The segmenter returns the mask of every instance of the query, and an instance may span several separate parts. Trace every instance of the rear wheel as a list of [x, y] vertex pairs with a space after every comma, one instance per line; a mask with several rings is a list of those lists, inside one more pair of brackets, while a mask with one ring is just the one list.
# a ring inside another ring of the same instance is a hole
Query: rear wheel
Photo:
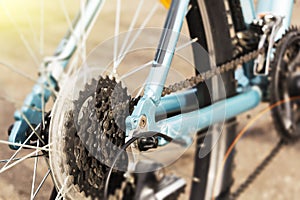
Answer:
[[[187, 16], [188, 27], [191, 39], [198, 38], [198, 44], [192, 44], [195, 63], [197, 73], [209, 70], [215, 63], [218, 65], [230, 61], [233, 57], [234, 48], [232, 42], [233, 35], [232, 34], [233, 25], [228, 23], [230, 17], [231, 17], [229, 5], [227, 1], [191, 1], [191, 6]], [[217, 171], [221, 165], [225, 153], [228, 147], [234, 139], [235, 128], [234, 124], [235, 118], [225, 122], [225, 129], [223, 124], [215, 125], [206, 130], [207, 136], [202, 138], [204, 132], [200, 133], [196, 143], [194, 174], [190, 176], [191, 180], [201, 180], [192, 182], [191, 190], [185, 189], [186, 195], [180, 195], [176, 193], [179, 198], [204, 199], [210, 199], [213, 197], [225, 197], [229, 195], [230, 187], [233, 181], [231, 176], [232, 164], [232, 155], [228, 160], [226, 167], [220, 181], [216, 182]], [[198, 86], [198, 103], [200, 107], [207, 105], [234, 95], [235, 93], [235, 87], [234, 72], [229, 72], [219, 77], [213, 78], [212, 80]], [[200, 50], [199, 44], [207, 50], [211, 59], [211, 64], [207, 56], [203, 56], [203, 51]], [[121, 78], [123, 83], [127, 84], [129, 91], [133, 91], [129, 84], [132, 80]], [[118, 68], [118, 77], [128, 76], [121, 73], [122, 68]], [[182, 173], [178, 167], [177, 170], [173, 170], [179, 177]], [[52, 133], [61, 132], [65, 131], [53, 129]], [[133, 68], [134, 72], [132, 78], [138, 75]], [[129, 54], [128, 52], [124, 58], [125, 62]], [[145, 80], [145, 78], [138, 77], [138, 80]], [[106, 72], [95, 73], [104, 75]], [[122, 42], [122, 35], [118, 40]], [[55, 114], [59, 116], [64, 116], [64, 114]], [[116, 189], [119, 188], [123, 188], [120, 184]], [[101, 59], [99, 59], [99, 65], [101, 65]], [[110, 71], [109, 67], [105, 71]], [[56, 145], [56, 140], [52, 140]], [[154, 44], [153, 48], [157, 48]], [[66, 104], [61, 103], [65, 107]], [[54, 125], [58, 123], [54, 121]], [[65, 176], [60, 182], [66, 178]], [[85, 85], [80, 88], [85, 88]], [[57, 184], [62, 186], [62, 183]], [[113, 68], [115, 66], [108, 66]]]
[[[95, 80], [99, 83], [99, 75], [110, 75], [115, 76], [128, 88], [128, 92], [132, 97], [140, 95], [140, 89], [143, 85], [154, 55], [163, 25], [164, 17], [167, 11], [157, 0], [148, 1], [142, 0], [116, 0], [106, 2], [100, 14], [100, 19], [96, 23], [89, 42], [85, 43], [85, 38], [80, 38], [78, 42], [78, 51], [61, 82], [61, 90], [57, 97], [56, 105], [52, 111], [52, 117], [50, 139], [50, 144], [44, 156], [48, 164], [50, 158], [51, 173], [47, 172], [45, 177], [51, 174], [57, 190], [53, 192], [51, 198], [72, 198], [103, 197], [96, 192], [102, 192], [103, 186], [98, 184], [105, 178], [109, 167], [101, 165], [99, 159], [81, 142], [75, 129], [80, 120], [87, 119], [83, 121], [91, 124], [90, 114], [94, 111], [93, 102], [94, 92], [98, 89]], [[202, 72], [210, 69], [208, 56], [203, 56], [199, 51], [199, 44], [207, 50], [213, 61], [219, 64], [229, 61], [232, 57], [233, 48], [229, 26], [230, 8], [227, 1], [205, 0], [191, 0], [191, 6], [187, 15], [188, 31], [182, 30], [185, 35], [189, 32], [192, 39], [198, 38], [198, 44], [193, 43], [186, 36], [182, 35], [178, 47], [178, 57], [175, 56], [172, 66], [169, 83], [173, 83], [190, 76], [195, 75], [194, 65], [190, 64], [191, 58], [181, 59], [186, 53], [179, 53], [188, 44], [193, 54], [197, 71]], [[231, 172], [232, 159], [228, 159], [228, 164], [220, 183], [215, 183], [217, 171], [227, 147], [233, 139], [234, 134], [218, 134], [222, 129], [223, 123], [209, 128], [206, 140], [202, 137], [197, 138], [194, 173], [189, 178], [194, 181], [191, 188], [191, 199], [210, 199], [214, 196], [226, 196], [232, 183]], [[198, 104], [202, 107], [235, 94], [235, 85], [232, 71], [222, 76], [224, 83], [217, 78], [197, 86], [198, 92]], [[44, 33], [53, 33], [40, 29], [40, 38], [41, 44], [37, 45], [41, 55], [37, 57], [27, 41], [23, 41], [25, 48], [34, 59], [34, 64], [39, 64], [44, 56], [43, 46], [51, 46], [56, 42], [52, 41], [54, 33], [44, 38]], [[67, 7], [63, 1], [55, 2], [61, 5], [63, 15], [57, 15], [59, 19], [65, 17], [72, 33], [72, 28], [67, 10], [75, 8], [70, 1]], [[18, 76], [33, 81], [24, 72], [16, 70], [19, 68], [5, 66], [11, 71], [17, 72], [16, 85], [10, 85], [15, 89], [20, 89]], [[41, 21], [37, 23], [41, 29], [45, 27], [57, 31], [51, 26], [44, 26], [44, 1], [41, 0], [41, 13]], [[35, 184], [36, 169], [34, 169], [31, 195], [39, 191]], [[110, 112], [104, 114], [99, 111], [96, 121], [109, 118]], [[133, 192], [130, 188], [122, 188], [122, 183], [110, 188], [112, 194], [116, 188]], [[89, 124], [85, 127], [90, 137], [93, 130], [98, 127]], [[9, 87], [3, 87], [4, 94], [11, 94], [13, 90]], [[72, 111], [71, 115], [77, 120], [67, 121], [68, 111]], [[41, 150], [37, 147], [33, 147], [37, 151], [32, 154], [37, 159]], [[36, 68], [23, 68], [24, 71], [36, 73]], [[108, 91], [109, 85], [98, 90], [103, 94]], [[180, 177], [182, 173], [182, 166], [174, 172]], [[27, 64], [22, 61], [29, 57], [25, 54], [24, 58], [19, 61], [19, 65]], [[86, 57], [86, 49], [96, 48]], [[234, 132], [234, 125], [226, 129], [229, 133]], [[86, 1], [81, 1], [80, 7], [83, 11]], [[187, 195], [179, 198], [189, 198], [190, 190], [186, 189]], [[23, 101], [16, 102], [11, 100], [12, 104], [19, 106]], [[124, 142], [122, 133], [118, 131], [118, 137]], [[115, 182], [120, 181], [117, 170], [116, 172]], [[25, 39], [17, 27], [17, 31], [21, 39]], [[51, 54], [53, 47], [46, 50], [46, 54]], [[203, 141], [207, 141], [207, 148], [203, 148]], [[106, 93], [106, 98], [110, 100], [111, 93]], [[29, 22], [31, 36], [33, 25]], [[0, 174], [9, 168], [1, 168]], [[98, 41], [106, 41], [97, 46]], [[202, 63], [206, 64], [207, 68], [202, 68]], [[110, 80], [101, 84], [111, 84]], [[74, 109], [75, 99], [78, 106]], [[53, 26], [59, 20], [54, 19]], [[181, 66], [190, 66], [183, 70]], [[30, 84], [25, 94], [30, 91]], [[57, 9], [53, 6], [51, 13]], [[113, 35], [112, 39], [104, 40]], [[226, 85], [225, 89], [218, 86]], [[174, 196], [180, 196], [181, 191]], [[30, 195], [29, 188], [26, 194]], [[46, 109], [43, 105], [42, 112]], [[35, 47], [37, 41], [33, 41]], [[212, 146], [216, 146], [210, 152]], [[198, 152], [204, 152], [201, 156]], [[79, 64], [86, 61], [84, 65]], [[114, 144], [114, 137], [111, 137]], [[217, 189], [213, 190], [216, 184]], [[15, 26], [19, 24], [11, 23]], [[5, 95], [2, 99], [7, 99]], [[68, 145], [73, 145], [70, 149]], [[37, 39], [34, 33], [34, 39]], [[230, 122], [234, 122], [233, 118]]]

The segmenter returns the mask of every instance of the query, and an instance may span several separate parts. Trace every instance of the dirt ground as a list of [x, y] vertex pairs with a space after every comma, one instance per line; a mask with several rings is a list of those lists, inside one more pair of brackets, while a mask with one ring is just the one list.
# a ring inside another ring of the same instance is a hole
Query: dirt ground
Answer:
[[[37, 75], [38, 63], [44, 55], [51, 55], [59, 40], [64, 35], [67, 24], [61, 8], [63, 1], [45, 1], [45, 24], [48, 24], [44, 32], [40, 31], [41, 22], [39, 17], [35, 17], [40, 15], [40, 4], [32, 0], [28, 1], [12, 0], [0, 8], [0, 61], [6, 62], [17, 67], [17, 71], [5, 68], [0, 62], [0, 140], [7, 140], [7, 127], [13, 122], [13, 113], [16, 107], [19, 107], [25, 96], [31, 89], [32, 81]], [[300, 193], [300, 161], [298, 153], [300, 152], [300, 143], [287, 147], [282, 150], [271, 165], [267, 168], [257, 180], [240, 198], [244, 200], [261, 199], [267, 200], [271, 199], [278, 200], [295, 200], [299, 199]], [[262, 118], [257, 121], [247, 132], [237, 145], [234, 175], [235, 182], [233, 190], [240, 184], [253, 169], [266, 155], [278, 141], [270, 113], [266, 113]], [[28, 160], [14, 167], [8, 171], [0, 174], [0, 200], [8, 200], [29, 199], [33, 172], [34, 160]], [[110, 6], [104, 14], [105, 20], [92, 31], [91, 40], [88, 47], [90, 49], [101, 41], [112, 36], [114, 33], [106, 29], [107, 25], [114, 22], [109, 16]], [[238, 132], [255, 116], [268, 105], [262, 104], [254, 110], [238, 117]], [[192, 156], [190, 149], [182, 158], [177, 166], [186, 166], [180, 175], [189, 177], [188, 172], [192, 171]], [[49, 177], [36, 199], [46, 199], [52, 189], [52, 183]], [[36, 187], [47, 171], [47, 166], [44, 160], [40, 158], [39, 164]], [[300, 24], [300, 2], [296, 1], [295, 8], [293, 14], [292, 23], [299, 26]], [[14, 152], [9, 149], [6, 145], [0, 144], [0, 160], [10, 157]], [[71, 0], [67, 0], [68, 10], [71, 19], [78, 7], [72, 4]], [[150, 24], [161, 20], [161, 24], [164, 22], [161, 19], [162, 9], [159, 9]], [[35, 47], [31, 49], [27, 47], [24, 38], [26, 38], [29, 44]], [[123, 20], [130, 19], [132, 16], [123, 15]], [[26, 155], [30, 150], [26, 150], [18, 156]], [[151, 41], [155, 40], [149, 36], [147, 40]], [[60, 14], [56, 14], [58, 6]], [[121, 30], [125, 29], [122, 24], [120, 28]], [[22, 75], [18, 72], [27, 72]], [[129, 8], [131, 5], [124, 5]], [[40, 44], [40, 40], [45, 42]], [[0, 167], [4, 165], [0, 162]], [[44, 35], [44, 39], [40, 35]]]

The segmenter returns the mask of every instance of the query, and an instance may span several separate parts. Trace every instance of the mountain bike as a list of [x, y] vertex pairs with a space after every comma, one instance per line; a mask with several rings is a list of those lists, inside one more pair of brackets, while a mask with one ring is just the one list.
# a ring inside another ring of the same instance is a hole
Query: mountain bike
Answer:
[[[48, 176], [54, 184], [50, 199], [61, 199], [236, 199], [248, 187], [284, 145], [297, 141], [299, 137], [299, 61], [300, 31], [295, 27], [289, 28], [294, 1], [259, 1], [256, 11], [252, 0], [175, 0], [171, 1], [117, 0], [113, 1], [95, 0], [80, 1], [79, 5], [59, 0], [54, 8], [42, 0], [38, 7], [40, 11], [37, 23], [40, 29], [38, 35], [27, 11], [29, 33], [23, 34], [21, 29], [24, 24], [18, 24], [10, 8], [9, 3], [1, 2], [2, 9], [20, 37], [20, 41], [32, 59], [35, 70], [17, 67], [9, 62], [1, 62], [1, 100], [17, 107], [13, 123], [8, 129], [9, 140], [0, 142], [16, 151], [8, 158], [2, 160], [1, 174], [29, 158], [34, 160], [33, 176], [30, 190], [30, 200], [49, 192], [50, 183], [46, 182]], [[269, 155], [235, 192], [230, 190], [234, 181], [232, 175], [234, 160], [234, 146], [246, 131], [236, 134], [236, 116], [254, 108], [262, 101], [270, 102], [270, 106], [266, 111], [271, 109], [275, 124], [281, 139]], [[57, 13], [59, 5], [70, 29], [60, 42], [53, 56], [46, 57], [58, 35], [63, 24], [57, 23], [62, 17]], [[28, 94], [22, 106], [17, 100], [26, 87], [25, 81], [35, 82], [32, 91], [24, 91]], [[46, 169], [45, 176], [39, 177], [38, 169], [40, 157], [44, 158]], [[72, 24], [68, 10], [81, 10]], [[23, 64], [27, 62], [17, 55], [22, 47], [11, 51], [16, 54], [14, 58]], [[191, 155], [184, 164], [176, 166], [176, 161], [184, 160], [185, 151]], [[32, 36], [32, 42], [38, 49], [39, 57], [29, 43], [27, 35]], [[50, 9], [52, 18], [46, 18], [46, 8]], [[188, 162], [193, 162], [193, 169], [188, 169]], [[52, 20], [54, 25], [45, 25]], [[89, 40], [94, 33], [96, 39]], [[31, 74], [38, 72], [38, 78]], [[192, 175], [185, 175], [187, 170]], [[11, 84], [13, 78], [16, 85]]]

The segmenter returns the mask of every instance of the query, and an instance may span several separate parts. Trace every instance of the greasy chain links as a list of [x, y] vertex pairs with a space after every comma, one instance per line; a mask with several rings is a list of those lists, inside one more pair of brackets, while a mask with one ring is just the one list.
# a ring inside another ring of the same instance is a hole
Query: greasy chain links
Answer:
[[174, 84], [164, 88], [162, 95], [163, 96], [173, 93], [177, 91], [195, 86], [198, 84], [210, 79], [213, 77], [229, 71], [234, 70], [240, 65], [248, 62], [254, 59], [261, 53], [265, 51], [265, 50], [266, 49], [262, 48], [261, 49], [254, 51], [248, 53], [238, 58], [226, 63], [216, 67], [213, 69], [197, 75], [190, 78]]
[[[84, 192], [87, 197], [89, 196], [93, 199], [97, 198], [102, 199], [104, 187], [106, 177], [113, 160], [121, 146], [125, 143], [125, 119], [132, 111], [138, 99], [132, 99], [127, 94], [127, 89], [122, 87], [121, 83], [117, 83], [115, 78], [111, 79], [107, 77], [100, 77], [99, 81], [93, 80], [91, 84], [86, 85], [84, 91], [80, 92], [78, 100], [74, 100], [74, 110], [67, 113], [65, 117], [65, 145], [64, 150], [66, 153], [66, 158], [69, 169], [69, 173], [73, 178], [73, 184], [77, 187], [80, 192]], [[265, 49], [261, 49], [246, 54], [240, 57], [206, 72], [169, 86], [164, 88], [161, 96], [164, 96], [183, 89], [195, 86], [200, 83], [210, 79], [215, 76], [235, 69], [242, 64], [250, 61], [257, 57]], [[127, 157], [124, 153], [119, 160], [114, 171], [109, 189], [109, 194], [114, 195], [124, 182], [123, 173], [117, 170], [119, 165], [127, 164]], [[96, 92], [91, 90], [93, 84], [97, 84]], [[122, 192], [130, 190], [126, 187]], [[122, 194], [126, 196], [131, 194]]]

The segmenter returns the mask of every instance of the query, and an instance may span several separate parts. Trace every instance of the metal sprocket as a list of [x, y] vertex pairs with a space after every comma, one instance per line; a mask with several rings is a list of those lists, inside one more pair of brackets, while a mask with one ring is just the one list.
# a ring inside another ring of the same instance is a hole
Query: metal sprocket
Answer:
[[274, 121], [275, 127], [277, 128], [278, 132], [282, 138], [286, 141], [290, 142], [294, 142], [300, 138], [300, 98], [299, 100], [300, 92], [300, 46], [300, 30], [295, 27], [291, 27], [286, 33], [280, 41], [276, 49], [275, 58], [271, 66], [271, 85], [270, 89], [271, 97], [271, 106], [277, 104], [272, 110], [272, 114]]
[[[98, 81], [96, 91], [92, 91], [89, 84], [85, 85], [85, 90], [81, 91], [78, 99], [74, 103], [74, 110], [70, 110], [65, 117], [65, 127], [66, 131], [64, 152], [66, 153], [67, 163], [70, 167], [68, 172], [73, 178], [73, 184], [77, 186], [79, 192], [84, 192], [87, 197], [89, 196], [93, 199], [98, 198], [103, 198], [103, 191], [106, 176], [113, 160], [119, 151], [121, 146], [125, 143], [125, 118], [129, 115], [130, 97], [124, 87], [113, 78], [105, 77], [101, 77]], [[110, 187], [109, 193], [114, 193], [115, 190], [120, 187], [123, 180], [123, 173], [118, 169], [124, 169], [128, 162], [126, 153], [124, 152], [115, 167]]]

